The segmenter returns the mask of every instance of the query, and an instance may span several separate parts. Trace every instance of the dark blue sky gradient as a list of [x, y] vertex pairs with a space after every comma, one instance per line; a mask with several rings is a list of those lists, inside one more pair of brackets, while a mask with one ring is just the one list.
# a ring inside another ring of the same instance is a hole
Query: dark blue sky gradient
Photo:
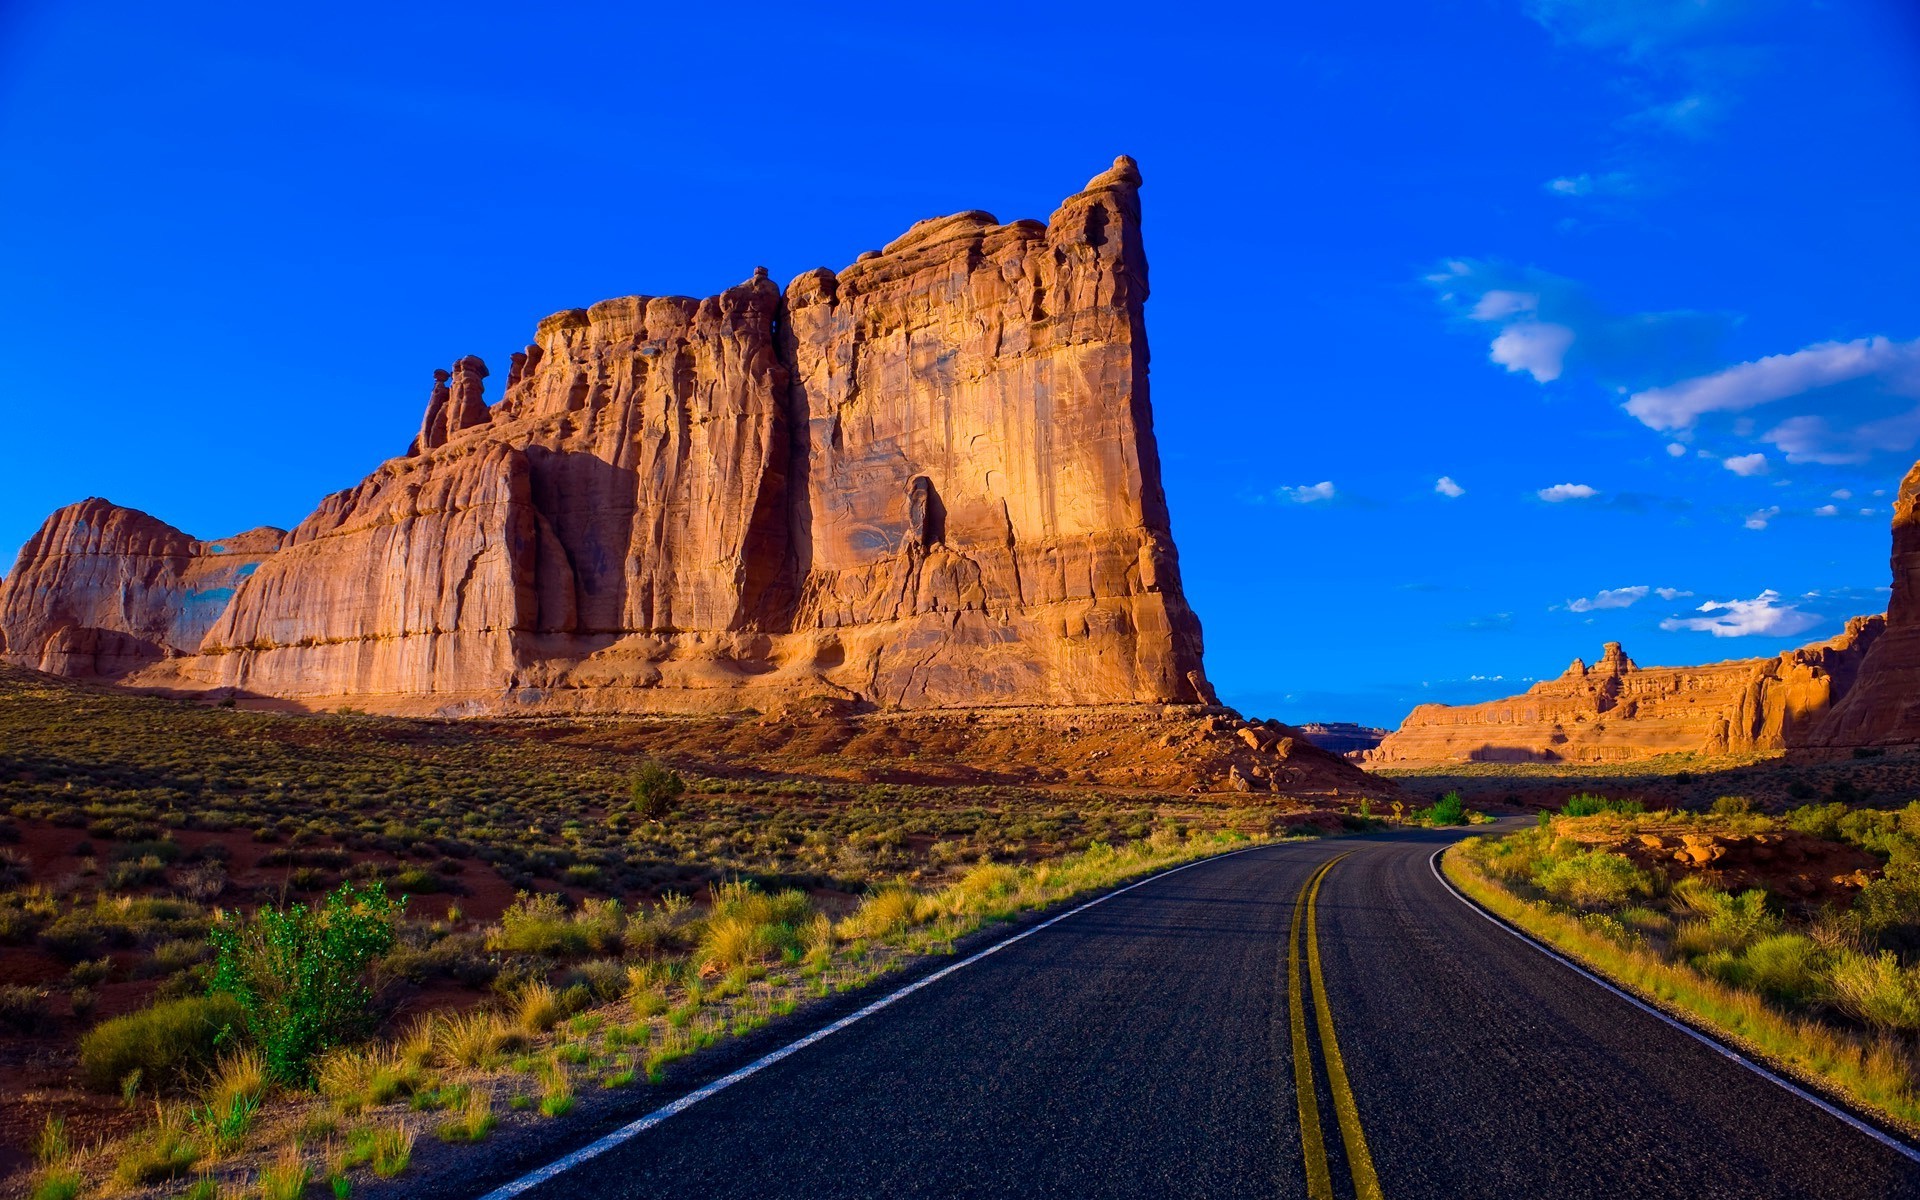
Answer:
[[[1776, 653], [1885, 605], [1887, 497], [1916, 455], [1920, 399], [1920, 29], [1906, 4], [1497, 2], [1250, 6], [846, 7], [829, 20], [811, 6], [153, 5], [13, 2], [0, 13], [0, 539], [9, 555], [53, 508], [94, 493], [146, 510], [204, 538], [298, 519], [408, 443], [436, 368], [478, 352], [496, 372], [546, 313], [630, 292], [708, 295], [766, 265], [777, 280], [881, 246], [918, 218], [969, 208], [1040, 218], [1123, 151], [1141, 162], [1153, 291], [1149, 309], [1156, 418], [1188, 593], [1206, 628], [1209, 670], [1226, 698], [1255, 714], [1396, 723], [1411, 703], [1504, 695], [1615, 638], [1644, 663]], [[1785, 394], [1738, 373], [1720, 390], [1752, 405], [1660, 431], [1622, 410], [1626, 397], [1775, 355], [1799, 382]], [[1812, 387], [1793, 369], [1837, 354], [1817, 347], [1875, 337], [1867, 366]], [[1790, 462], [1781, 422], [1810, 415], [1828, 426]], [[1538, 492], [1563, 482], [1595, 490], [1555, 504]], [[1678, 625], [1720, 618], [1725, 637]]]

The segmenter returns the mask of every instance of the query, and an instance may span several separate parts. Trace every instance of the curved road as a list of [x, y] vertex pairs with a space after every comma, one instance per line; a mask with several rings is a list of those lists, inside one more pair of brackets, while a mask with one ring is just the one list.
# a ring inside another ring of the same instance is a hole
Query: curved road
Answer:
[[[1168, 874], [1050, 926], [737, 1083], [524, 1195], [544, 1200], [657, 1196], [855, 1198], [908, 1196], [1217, 1197], [1920, 1197], [1920, 1166], [1546, 958], [1462, 904], [1432, 876], [1428, 856], [1460, 834], [1435, 832], [1268, 846]], [[1333, 1077], [1310, 965], [1316, 951], [1344, 1088]], [[1306, 1045], [1312, 1099], [1302, 1098], [1295, 1045]], [[1296, 911], [1311, 912], [1314, 938], [1294, 940]], [[1302, 893], [1326, 866], [1310, 908]], [[1299, 986], [1301, 1023], [1287, 1001]], [[1309, 1145], [1325, 1146], [1317, 1173]]]

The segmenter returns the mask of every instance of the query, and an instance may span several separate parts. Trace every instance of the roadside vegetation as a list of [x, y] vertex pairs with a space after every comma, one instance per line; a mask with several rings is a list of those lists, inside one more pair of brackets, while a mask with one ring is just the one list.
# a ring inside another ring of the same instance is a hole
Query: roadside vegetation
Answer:
[[1537, 827], [1496, 839], [1468, 839], [1442, 859], [1449, 879], [1485, 907], [1652, 1002], [1745, 1048], [1788, 1073], [1833, 1091], [1910, 1132], [1920, 1132], [1920, 800], [1898, 808], [1831, 801], [1763, 814], [1744, 796], [1720, 796], [1706, 812], [1645, 811], [1643, 804], [1587, 794], [1573, 797], [1559, 813], [1542, 813]]
[[1272, 800], [1056, 787], [866, 783], [656, 758], [685, 734], [665, 725], [540, 723], [495, 727], [348, 716], [282, 717], [84, 690], [16, 674], [0, 678], [0, 979], [0, 1084], [19, 1100], [0, 1111], [0, 1136], [32, 1156], [25, 1194], [48, 1198], [109, 1191], [170, 1195], [337, 1195], [417, 1169], [416, 1159], [497, 1136], [503, 1128], [560, 1120], [598, 1096], [661, 1084], [681, 1059], [930, 953], [987, 924], [1165, 866], [1261, 840], [1373, 825]]

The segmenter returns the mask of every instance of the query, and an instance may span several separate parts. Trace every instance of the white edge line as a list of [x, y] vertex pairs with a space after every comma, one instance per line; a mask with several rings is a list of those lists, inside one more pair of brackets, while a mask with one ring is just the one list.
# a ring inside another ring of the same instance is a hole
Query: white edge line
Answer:
[[1740, 1053], [1731, 1047], [1635, 996], [1545, 945], [1533, 937], [1487, 911], [1452, 885], [1439, 869], [1439, 857], [1450, 847], [1443, 847], [1430, 857], [1429, 865], [1436, 879], [1457, 899], [1477, 915], [1534, 949], [1642, 1011], [1710, 1048], [1912, 1161], [1920, 1164], [1920, 1150], [1889, 1134]]
[[1011, 936], [901, 988], [828, 1025], [775, 1050], [737, 1070], [667, 1104], [593, 1142], [484, 1195], [481, 1200], [507, 1200], [543, 1184], [653, 1128], [690, 1107], [942, 979], [1077, 914], [1144, 885], [1191, 868], [1279, 843], [1265, 843], [1195, 860], [1154, 874], [1109, 892]]

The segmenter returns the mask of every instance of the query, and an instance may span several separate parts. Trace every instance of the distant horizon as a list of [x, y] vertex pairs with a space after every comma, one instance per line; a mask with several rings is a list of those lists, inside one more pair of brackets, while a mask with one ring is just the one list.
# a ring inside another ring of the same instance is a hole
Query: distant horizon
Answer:
[[[285, 528], [407, 447], [437, 368], [477, 352], [491, 367], [489, 402], [541, 315], [629, 293], [711, 295], [764, 265], [782, 283], [819, 264], [839, 269], [923, 219], [971, 209], [1038, 219], [1123, 152], [1143, 171], [1154, 421], [1186, 593], [1205, 630], [1207, 672], [1224, 701], [1252, 716], [1394, 727], [1419, 702], [1472, 703], [1516, 693], [1615, 640], [1647, 666], [1759, 658], [1837, 635], [1847, 619], [1884, 610], [1892, 494], [1920, 446], [1920, 241], [1904, 199], [1920, 193], [1920, 16], [1893, 0], [1829, 9], [1810, 3], [1484, 2], [1447, 8], [1169, 15], [1148, 5], [1107, 10], [1101, 38], [1067, 13], [1034, 16], [1019, 38], [957, 40], [930, 15], [808, 20], [776, 7], [753, 11], [723, 40], [691, 14], [550, 14], [533, 40], [509, 6], [159, 12], [120, 3], [21, 4], [0, 17], [0, 392], [12, 422], [0, 462], [0, 566], [56, 508], [96, 494], [209, 540], [263, 525]], [[810, 105], [787, 64], [857, 64], [835, 104]]]

